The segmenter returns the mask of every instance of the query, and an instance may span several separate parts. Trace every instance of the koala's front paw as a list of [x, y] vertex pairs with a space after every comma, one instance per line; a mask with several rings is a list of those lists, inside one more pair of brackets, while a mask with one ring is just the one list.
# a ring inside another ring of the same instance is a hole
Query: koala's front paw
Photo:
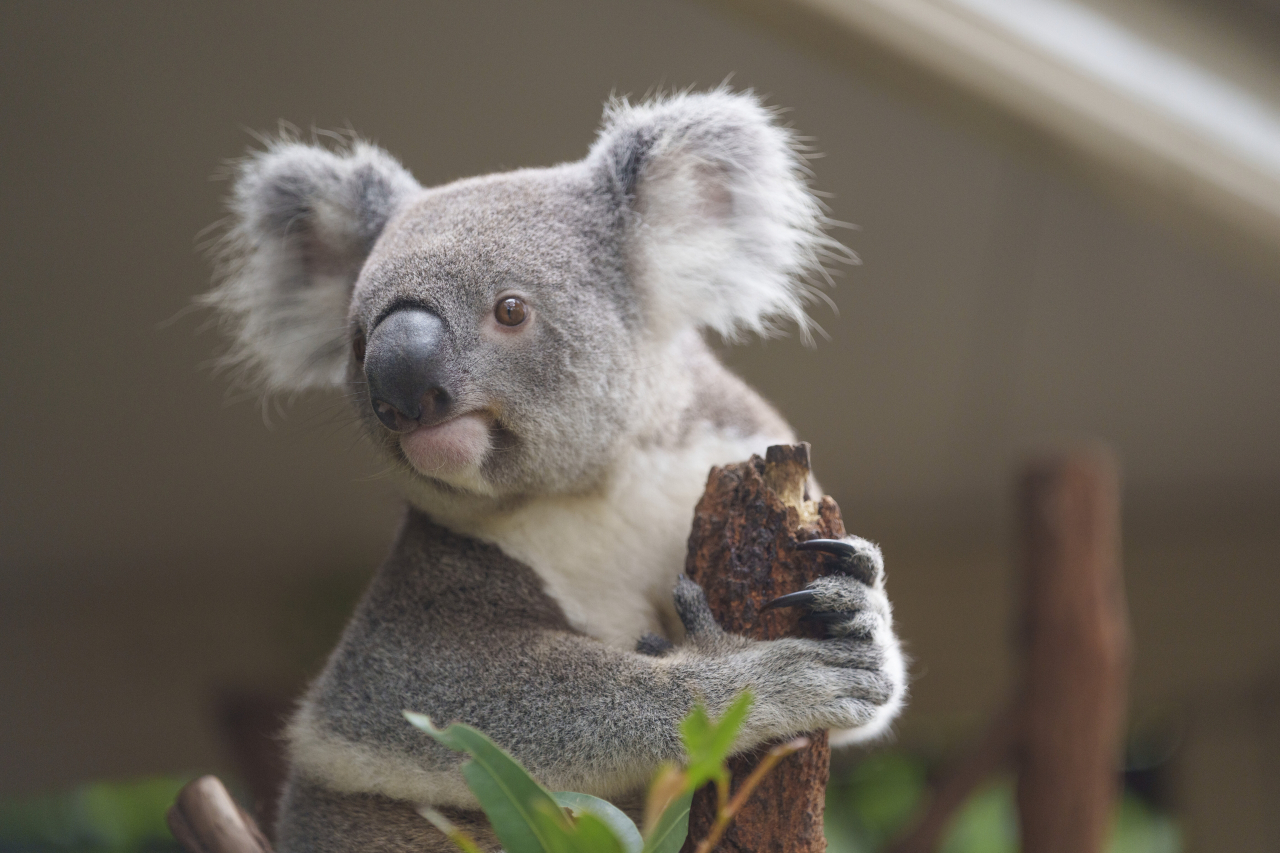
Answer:
[[835, 557], [836, 573], [818, 579], [803, 590], [781, 596], [766, 604], [764, 610], [779, 607], [804, 607], [812, 617], [824, 623], [830, 637], [854, 637], [873, 640], [879, 635], [891, 634], [891, 610], [884, 588], [884, 567], [882, 554], [875, 544], [858, 537], [847, 537], [841, 540], [817, 539], [801, 543], [798, 547], [802, 550], [821, 552]]
[[869, 652], [875, 662], [867, 667], [875, 674], [877, 683], [888, 688], [880, 697], [867, 696], [857, 709], [857, 722], [832, 726], [832, 743], [848, 743], [873, 738], [886, 730], [903, 706], [906, 689], [906, 663], [892, 625], [892, 610], [884, 588], [884, 561], [879, 547], [865, 539], [851, 536], [840, 540], [818, 539], [800, 543], [799, 549], [820, 552], [835, 558], [834, 573], [820, 578], [801, 591], [775, 599], [769, 606], [804, 606], [811, 617], [825, 623], [830, 642], [855, 642]]
[[847, 536], [842, 539], [814, 539], [803, 542], [797, 546], [799, 550], [820, 552], [835, 557], [837, 573], [851, 576], [870, 586], [879, 587], [883, 585], [884, 569], [883, 556], [878, 546], [868, 540], [853, 536]]
[[[731, 665], [717, 668], [718, 678], [734, 671], [734, 683], [751, 688], [758, 702], [747, 723], [749, 741], [758, 742], [820, 728], [851, 730], [844, 740], [868, 738], [885, 729], [901, 707], [905, 684], [905, 666], [892, 626], [890, 605], [883, 591], [883, 565], [877, 548], [867, 541], [852, 538], [834, 542], [840, 569], [853, 569], [821, 578], [800, 593], [782, 597], [779, 606], [801, 605], [827, 625], [829, 640], [788, 639], [759, 642], [724, 633], [715, 622], [700, 587], [683, 577], [675, 590], [676, 609], [684, 623], [689, 643], [705, 654]], [[867, 576], [871, 585], [858, 578]]]

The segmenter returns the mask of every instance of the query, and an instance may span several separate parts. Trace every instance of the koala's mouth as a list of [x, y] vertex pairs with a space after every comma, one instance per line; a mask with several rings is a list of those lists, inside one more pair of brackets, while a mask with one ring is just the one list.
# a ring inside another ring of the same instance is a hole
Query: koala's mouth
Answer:
[[402, 452], [416, 471], [430, 477], [446, 477], [479, 468], [492, 447], [492, 418], [488, 413], [476, 411], [460, 415], [437, 424], [420, 426], [400, 436], [399, 441]]

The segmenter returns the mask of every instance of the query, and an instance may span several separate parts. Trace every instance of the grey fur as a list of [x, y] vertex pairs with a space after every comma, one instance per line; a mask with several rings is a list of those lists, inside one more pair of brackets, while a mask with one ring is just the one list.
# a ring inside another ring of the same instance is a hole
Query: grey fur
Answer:
[[[903, 702], [904, 674], [875, 546], [851, 538], [874, 571], [861, 580], [842, 571], [820, 582], [812, 612], [831, 626], [829, 640], [751, 641], [719, 630], [697, 585], [676, 578], [693, 506], [709, 467], [794, 437], [777, 412], [718, 363], [699, 333], [769, 332], [788, 319], [804, 325], [805, 280], [831, 245], [790, 134], [753, 97], [721, 90], [640, 104], [611, 103], [601, 135], [582, 162], [481, 177], [423, 190], [390, 156], [364, 144], [334, 153], [286, 141], [244, 161], [236, 184], [224, 279], [208, 300], [224, 312], [236, 342], [233, 356], [273, 391], [343, 384], [360, 399], [365, 377], [351, 345], [395, 309], [410, 304], [439, 316], [445, 330], [439, 356], [461, 413], [483, 413], [487, 441], [471, 469], [447, 471], [415, 467], [400, 436], [382, 427], [365, 399], [359, 410], [371, 438], [403, 471], [412, 506], [399, 537], [289, 729], [293, 769], [280, 824], [281, 851], [444, 850], [410, 805], [475, 808], [456, 770], [461, 759], [404, 723], [403, 709], [478, 726], [553, 789], [580, 790], [632, 804], [659, 763], [681, 759], [677, 723], [699, 699], [717, 713], [745, 688], [757, 696], [738, 748], [816, 728], [851, 729], [867, 737], [884, 730]], [[526, 300], [533, 318], [514, 331], [494, 326], [494, 300], [513, 292]]]
[[[281, 809], [282, 817], [277, 833], [294, 849], [318, 853], [407, 853], [456, 853], [457, 848], [421, 816], [410, 803], [375, 794], [343, 794], [296, 777], [290, 781]], [[444, 808], [443, 812], [450, 821], [469, 834], [486, 850], [498, 850], [500, 845], [481, 812]]]

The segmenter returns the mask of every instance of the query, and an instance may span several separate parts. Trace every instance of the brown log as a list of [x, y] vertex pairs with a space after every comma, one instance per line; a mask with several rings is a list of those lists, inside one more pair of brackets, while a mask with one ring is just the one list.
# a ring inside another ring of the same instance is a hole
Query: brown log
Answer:
[[1116, 761], [1123, 732], [1130, 641], [1119, 556], [1119, 488], [1115, 462], [1108, 453], [1095, 450], [1044, 458], [1026, 466], [1019, 482], [1019, 537], [1022, 584], [1022, 676], [1017, 694], [979, 743], [941, 777], [928, 806], [911, 831], [891, 847], [892, 853], [933, 853], [951, 818], [982, 780], [1006, 766], [1017, 771], [1022, 847], [1024, 853], [1098, 853], [1105, 840], [1117, 789]]
[[1022, 477], [1019, 502], [1026, 648], [1022, 694], [1024, 735], [1020, 751], [1017, 795], [1024, 853], [1095, 853], [1103, 848], [1117, 791], [1117, 766], [1125, 715], [1129, 638], [1119, 555], [1119, 491], [1116, 467], [1110, 455], [1097, 451], [1046, 458], [1029, 465]]
[[[813, 580], [834, 571], [828, 556], [795, 550], [798, 543], [813, 538], [838, 538], [846, 535], [838, 508], [833, 499], [809, 500], [809, 444], [769, 447], [764, 459], [754, 455], [749, 461], [712, 469], [704, 495], [696, 508], [685, 573], [704, 588], [711, 609], [724, 630], [763, 640], [792, 636], [821, 636], [820, 629], [793, 611], [761, 610], [774, 597], [800, 589]], [[715, 849], [720, 852], [822, 853], [826, 847], [823, 831], [824, 798], [829, 771], [829, 749], [826, 732], [809, 733], [813, 746], [785, 758], [757, 789]], [[714, 785], [696, 794], [690, 816], [690, 835], [683, 851], [687, 853], [709, 832], [717, 810]], [[733, 779], [738, 784], [749, 775], [767, 746], [754, 755], [738, 756], [729, 761]]]
[[271, 847], [252, 818], [237, 805], [218, 778], [210, 775], [196, 779], [184, 787], [166, 815], [168, 825], [175, 838], [188, 853], [272, 853]]

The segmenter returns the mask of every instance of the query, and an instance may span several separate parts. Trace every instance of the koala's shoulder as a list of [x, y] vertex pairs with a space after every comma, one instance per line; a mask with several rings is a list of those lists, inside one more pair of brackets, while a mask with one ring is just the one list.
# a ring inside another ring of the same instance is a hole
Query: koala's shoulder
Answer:
[[372, 631], [392, 627], [399, 634], [430, 634], [433, 640], [475, 632], [478, 626], [504, 625], [510, 627], [535, 624], [543, 628], [572, 630], [560, 608], [545, 592], [542, 581], [530, 567], [506, 554], [496, 545], [450, 531], [416, 510], [408, 511], [397, 544], [380, 569], [356, 613], [353, 625]]
[[695, 391], [682, 415], [680, 430], [681, 437], [686, 438], [696, 430], [709, 428], [714, 433], [731, 437], [765, 436], [782, 442], [792, 435], [792, 430], [781, 414], [761, 396], [718, 360], [707, 345], [699, 338], [688, 346], [684, 355], [684, 363]]

